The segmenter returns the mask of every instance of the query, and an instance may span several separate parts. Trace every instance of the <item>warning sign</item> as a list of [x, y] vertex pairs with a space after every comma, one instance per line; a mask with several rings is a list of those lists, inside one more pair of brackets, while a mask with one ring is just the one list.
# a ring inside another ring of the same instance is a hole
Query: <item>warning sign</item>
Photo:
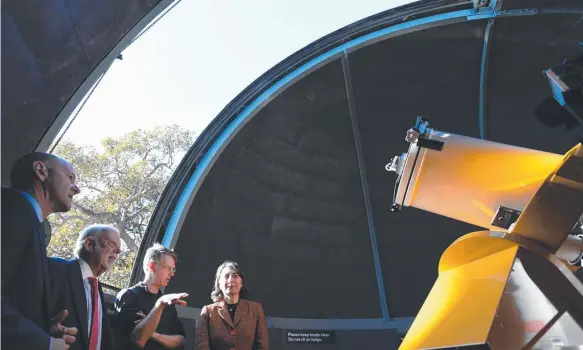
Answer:
[[287, 332], [287, 343], [290, 344], [335, 344], [335, 332], [331, 331], [325, 331], [303, 330], [292, 330]]

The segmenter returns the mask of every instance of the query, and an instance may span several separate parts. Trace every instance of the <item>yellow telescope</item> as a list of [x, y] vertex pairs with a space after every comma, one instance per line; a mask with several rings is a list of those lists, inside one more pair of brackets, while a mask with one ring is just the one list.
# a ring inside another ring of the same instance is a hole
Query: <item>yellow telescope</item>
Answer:
[[575, 234], [580, 227], [583, 210], [583, 150], [580, 143], [563, 156], [435, 130], [422, 118], [418, 118], [416, 125], [407, 132], [408, 152], [394, 158], [385, 168], [398, 174], [391, 210], [397, 211], [404, 207], [414, 207], [482, 227], [486, 230], [467, 234], [454, 242], [443, 254], [439, 263], [438, 278], [402, 343], [400, 349], [524, 349], [577, 348], [583, 344], [583, 286], [572, 272], [580, 263], [583, 252], [583, 238]]

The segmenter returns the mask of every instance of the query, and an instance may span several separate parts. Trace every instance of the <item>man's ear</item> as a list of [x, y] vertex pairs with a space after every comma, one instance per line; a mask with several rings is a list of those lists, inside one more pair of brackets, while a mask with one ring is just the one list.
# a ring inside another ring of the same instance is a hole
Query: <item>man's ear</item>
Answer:
[[86, 251], [89, 252], [93, 252], [93, 251], [95, 248], [95, 238], [93, 237], [87, 237], [84, 242], [84, 246]]
[[33, 164], [33, 170], [37, 179], [42, 182], [44, 182], [48, 177], [48, 169], [46, 165], [43, 161], [35, 161]]
[[150, 261], [148, 264], [150, 271], [152, 271], [153, 272], [155, 267], [155, 263], [154, 261]]

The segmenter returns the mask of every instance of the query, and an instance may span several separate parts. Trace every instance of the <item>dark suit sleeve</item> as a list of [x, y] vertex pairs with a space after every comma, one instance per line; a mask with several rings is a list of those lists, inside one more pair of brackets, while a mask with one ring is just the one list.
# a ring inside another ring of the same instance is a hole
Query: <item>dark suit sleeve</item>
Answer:
[[2, 234], [1, 263], [2, 290], [1, 295], [1, 307], [2, 345], [14, 344], [23, 349], [48, 349], [50, 345], [50, 338], [47, 333], [31, 321], [22, 316], [18, 310], [11, 305], [6, 289], [11, 285], [18, 265], [22, 263], [22, 257], [26, 248], [37, 233], [34, 221], [23, 219], [28, 208], [29, 204], [24, 196], [18, 193], [7, 192], [3, 190], [1, 195], [9, 198], [3, 198], [1, 208], [1, 216], [2, 220], [1, 229]]
[[261, 304], [257, 302], [257, 320], [255, 336], [254, 349], [259, 350], [269, 350], [268, 333], [267, 324], [263, 308]]
[[[56, 310], [61, 310], [65, 308], [62, 305], [62, 301], [64, 290], [64, 285], [65, 285], [62, 281], [63, 278], [67, 278], [66, 270], [63, 269], [62, 263], [58, 258], [50, 257], [48, 259], [48, 266], [50, 278], [49, 281], [49, 287], [51, 291], [52, 300], [53, 308]], [[74, 310], [69, 310], [67, 311], [71, 312]]]

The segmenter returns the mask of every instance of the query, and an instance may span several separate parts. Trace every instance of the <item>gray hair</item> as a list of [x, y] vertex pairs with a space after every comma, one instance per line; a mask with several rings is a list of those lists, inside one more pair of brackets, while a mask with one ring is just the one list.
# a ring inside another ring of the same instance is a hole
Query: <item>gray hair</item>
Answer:
[[85, 242], [88, 238], [92, 238], [97, 240], [102, 232], [107, 231], [114, 231], [119, 232], [116, 228], [110, 225], [95, 224], [86, 227], [79, 235], [77, 239], [75, 247], [74, 254], [77, 258], [82, 258], [82, 256], [86, 252], [85, 247]]
[[154, 245], [147, 249], [143, 263], [143, 269], [145, 274], [148, 275], [149, 273], [149, 269], [148, 267], [150, 262], [159, 263], [163, 256], [167, 255], [171, 256], [174, 260], [176, 265], [178, 261], [177, 254], [171, 249], [165, 247], [159, 243], [154, 243]]

